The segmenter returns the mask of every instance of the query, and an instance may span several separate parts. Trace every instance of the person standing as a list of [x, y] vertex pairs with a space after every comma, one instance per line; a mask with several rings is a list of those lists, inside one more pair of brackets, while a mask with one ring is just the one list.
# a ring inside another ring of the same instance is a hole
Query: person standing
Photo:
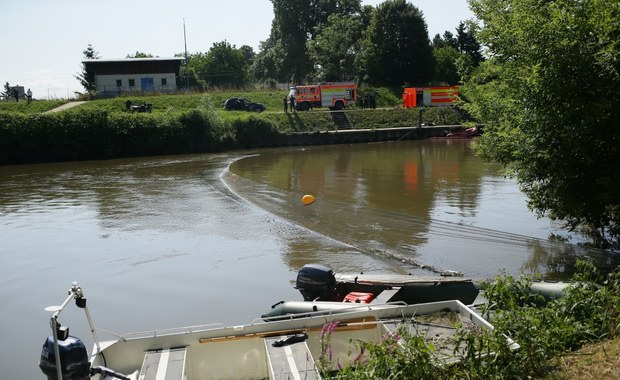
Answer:
[[30, 88], [27, 91], [27, 101], [29, 104], [32, 100], [32, 92]]
[[296, 111], [295, 102], [295, 98], [292, 94], [290, 97], [290, 103], [291, 111], [294, 112]]
[[283, 100], [283, 105], [285, 114], [286, 113], [288, 113], [288, 100], [286, 95]]

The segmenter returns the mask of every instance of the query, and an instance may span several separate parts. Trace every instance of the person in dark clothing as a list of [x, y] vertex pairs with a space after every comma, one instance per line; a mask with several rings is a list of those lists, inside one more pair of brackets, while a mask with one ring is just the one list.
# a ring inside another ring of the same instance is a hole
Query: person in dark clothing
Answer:
[[285, 114], [286, 113], [288, 113], [288, 100], [286, 96], [285, 96], [283, 100], [283, 105]]
[[13, 89], [13, 94], [15, 98], [16, 102], [20, 101], [19, 100], [19, 93], [17, 89]]
[[292, 111], [295, 112], [296, 112], [295, 101], [295, 97], [291, 95], [290, 98], [290, 106]]

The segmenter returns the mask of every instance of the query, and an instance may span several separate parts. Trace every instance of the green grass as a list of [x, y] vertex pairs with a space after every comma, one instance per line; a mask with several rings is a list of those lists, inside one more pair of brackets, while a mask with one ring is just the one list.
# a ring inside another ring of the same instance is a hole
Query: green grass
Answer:
[[[284, 114], [282, 100], [287, 94], [288, 90], [217, 90], [199, 94], [195, 93], [170, 95], [156, 95], [146, 96], [139, 94], [134, 95], [130, 94], [116, 98], [91, 100], [73, 109], [73, 112], [86, 111], [105, 111], [110, 114], [126, 112], [126, 103], [129, 99], [135, 106], [144, 103], [152, 104], [152, 115], [171, 115], [205, 107], [213, 109], [224, 122], [232, 122], [238, 120], [246, 121], [252, 116], [276, 124], [279, 130], [286, 132], [327, 130], [335, 128], [326, 109], [319, 108], [312, 111]], [[378, 107], [389, 108], [389, 111], [379, 109], [375, 110], [361, 110], [355, 106], [351, 107], [347, 113], [354, 128], [408, 127], [418, 125], [418, 110], [405, 110], [400, 108], [399, 89], [377, 88], [359, 88], [360, 96], [371, 90], [377, 95]], [[30, 104], [23, 102], [0, 102], [0, 112], [41, 113], [56, 107], [67, 101], [34, 101]], [[223, 107], [225, 100], [232, 97], [241, 97], [265, 105], [266, 111], [260, 114], [242, 111], [225, 111]], [[457, 114], [451, 110], [428, 109], [424, 115], [424, 121], [439, 124], [456, 124], [459, 120]]]
[[[282, 99], [288, 93], [285, 91], [238, 91], [230, 90], [228, 91], [216, 91], [203, 94], [188, 94], [166, 95], [144, 96], [139, 95], [135, 96], [128, 95], [116, 98], [92, 100], [81, 106], [82, 109], [99, 110], [105, 110], [109, 112], [125, 112], [126, 107], [125, 104], [128, 99], [135, 105], [146, 103], [153, 104], [153, 114], [166, 113], [173, 113], [179, 111], [184, 111], [197, 108], [204, 104], [204, 99], [206, 95], [215, 109], [223, 112], [223, 106], [226, 99], [233, 97], [237, 97], [246, 98], [255, 102], [264, 104], [267, 112], [282, 111]], [[244, 118], [249, 116], [247, 112], [233, 112], [228, 112], [235, 118]], [[231, 116], [223, 116], [227, 118]]]
[[0, 112], [15, 112], [27, 114], [31, 114], [42, 113], [50, 110], [64, 104], [69, 101], [63, 100], [34, 100], [29, 103], [24, 100], [18, 102], [12, 101], [0, 101]]

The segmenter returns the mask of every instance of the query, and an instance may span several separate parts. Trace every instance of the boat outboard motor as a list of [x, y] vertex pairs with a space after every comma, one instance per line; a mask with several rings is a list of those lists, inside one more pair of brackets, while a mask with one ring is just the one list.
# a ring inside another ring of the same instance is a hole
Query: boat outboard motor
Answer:
[[[79, 339], [69, 335], [66, 339], [58, 341], [59, 354], [61, 359], [61, 365], [63, 380], [90, 380], [90, 366], [87, 351], [83, 342]], [[46, 375], [48, 380], [58, 380], [54, 347], [54, 336], [49, 336], [43, 345], [39, 366], [42, 371]]]
[[299, 290], [305, 301], [312, 301], [316, 300], [327, 301], [337, 301], [338, 299], [335, 276], [331, 269], [319, 264], [306, 264], [298, 272], [295, 288]]

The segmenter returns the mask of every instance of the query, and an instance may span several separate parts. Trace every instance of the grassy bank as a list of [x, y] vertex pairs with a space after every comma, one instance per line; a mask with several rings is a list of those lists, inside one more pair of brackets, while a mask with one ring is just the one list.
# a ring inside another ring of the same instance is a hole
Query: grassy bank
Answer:
[[[0, 161], [2, 165], [28, 163], [81, 160], [90, 160], [153, 155], [199, 153], [245, 148], [275, 147], [281, 136], [293, 132], [309, 132], [333, 130], [337, 128], [328, 112], [322, 108], [307, 112], [283, 113], [282, 101], [287, 91], [222, 91], [205, 94], [164, 95], [156, 96], [133, 96], [89, 101], [77, 107], [58, 113], [48, 114], [44, 112], [63, 104], [59, 101], [7, 102], [0, 103]], [[420, 123], [420, 111], [416, 109], [405, 110], [395, 105], [397, 98], [385, 90], [383, 103], [392, 107], [372, 110], [362, 110], [354, 107], [346, 112], [353, 128], [375, 129], [393, 127], [414, 127]], [[266, 105], [267, 110], [261, 114], [241, 111], [225, 111], [222, 104], [230, 97], [244, 97]], [[454, 124], [459, 122], [459, 116], [452, 108], [427, 109], [423, 114], [422, 123]], [[134, 104], [148, 103], [152, 105], [152, 113], [128, 113], [125, 103], [129, 100]]]

